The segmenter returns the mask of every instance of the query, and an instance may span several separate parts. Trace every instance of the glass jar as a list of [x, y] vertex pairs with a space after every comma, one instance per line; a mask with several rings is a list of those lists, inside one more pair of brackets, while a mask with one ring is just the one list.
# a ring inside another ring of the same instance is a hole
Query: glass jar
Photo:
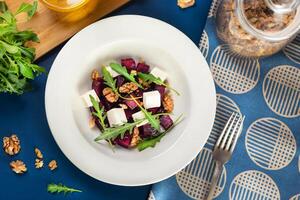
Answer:
[[222, 1], [218, 8], [216, 18], [217, 34], [220, 39], [226, 43], [227, 43], [231, 51], [245, 57], [259, 57], [271, 55], [281, 50], [289, 41], [295, 37], [300, 28], [300, 0], [222, 0]]

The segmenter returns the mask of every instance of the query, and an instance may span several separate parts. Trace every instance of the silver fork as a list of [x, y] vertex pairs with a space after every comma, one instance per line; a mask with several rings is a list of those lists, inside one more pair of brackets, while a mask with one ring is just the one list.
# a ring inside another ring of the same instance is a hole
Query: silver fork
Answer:
[[211, 183], [211, 185], [209, 193], [207, 197], [207, 200], [212, 200], [213, 198], [214, 191], [222, 171], [223, 167], [224, 164], [229, 161], [232, 155], [232, 153], [236, 145], [239, 136], [242, 130], [244, 118], [237, 113], [233, 113], [230, 117], [223, 130], [218, 140], [215, 145], [215, 147], [213, 153], [213, 157], [216, 162], [216, 164]]

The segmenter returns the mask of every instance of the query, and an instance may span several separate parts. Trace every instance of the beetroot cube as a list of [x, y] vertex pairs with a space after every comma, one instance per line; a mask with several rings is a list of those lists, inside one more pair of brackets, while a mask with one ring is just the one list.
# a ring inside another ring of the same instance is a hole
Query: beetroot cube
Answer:
[[135, 113], [131, 110], [127, 109], [125, 111], [124, 109], [126, 117], [128, 121], [128, 122], [132, 122], [133, 121], [132, 116], [133, 113]]
[[136, 70], [136, 64], [134, 60], [135, 59], [129, 58], [124, 58], [126, 59], [121, 59], [121, 65], [127, 68], [127, 70], [130, 70], [128, 71], [132, 70]]
[[149, 69], [150, 69], [149, 65], [148, 65], [144, 63], [138, 63], [137, 67], [137, 71], [140, 72], [145, 73], [149, 73]]
[[116, 138], [114, 142], [120, 146], [124, 147], [125, 148], [129, 148], [131, 142], [132, 136], [130, 133], [126, 132], [124, 135], [124, 136], [122, 139], [120, 136]]
[[92, 85], [92, 89], [95, 90], [96, 94], [99, 96], [101, 95], [102, 91], [104, 88], [105, 87], [104, 84], [103, 80], [101, 78], [97, 78], [99, 79], [93, 80]]
[[140, 136], [143, 138], [148, 138], [154, 136], [157, 132], [150, 124], [146, 124], [140, 127], [139, 128], [140, 132]]
[[136, 108], [137, 106], [137, 105], [134, 100], [125, 100], [125, 104], [132, 110]]
[[125, 80], [125, 78], [121, 76], [117, 76], [116, 78], [117, 82], [116, 80], [116, 85], [118, 88], [123, 85], [123, 84]]
[[161, 96], [161, 98], [164, 96], [165, 92], [165, 86], [159, 85], [155, 85], [154, 89], [159, 91], [159, 92]]
[[107, 111], [113, 108], [114, 105], [106, 100], [105, 97], [101, 97], [103, 98], [100, 98], [100, 108], [103, 107], [104, 107], [105, 111]]
[[160, 117], [160, 123], [162, 127], [166, 130], [170, 128], [173, 124], [173, 121], [169, 115], [164, 115]]
[[160, 107], [155, 107], [157, 108], [150, 108], [146, 110], [150, 112], [153, 114], [157, 114]]

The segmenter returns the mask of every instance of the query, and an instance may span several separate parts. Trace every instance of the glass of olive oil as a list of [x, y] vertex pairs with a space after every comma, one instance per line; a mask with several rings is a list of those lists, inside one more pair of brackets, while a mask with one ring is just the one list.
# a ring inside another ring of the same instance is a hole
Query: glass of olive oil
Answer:
[[69, 22], [75, 22], [80, 20], [88, 16], [93, 10], [97, 9], [98, 3], [99, 0], [41, 0], [44, 4], [47, 7], [52, 10], [57, 12], [57, 16], [59, 16], [61, 20]]
[[49, 8], [55, 11], [60, 12], [72, 12], [77, 10], [85, 6], [90, 0], [42, 0], [43, 3]]

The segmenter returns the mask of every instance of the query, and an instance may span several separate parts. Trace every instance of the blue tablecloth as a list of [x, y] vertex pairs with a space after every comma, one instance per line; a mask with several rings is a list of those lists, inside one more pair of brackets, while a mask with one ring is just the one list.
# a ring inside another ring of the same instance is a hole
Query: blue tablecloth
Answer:
[[232, 158], [224, 167], [214, 195], [215, 199], [248, 200], [266, 199], [271, 200], [300, 200], [300, 34], [280, 52], [270, 57], [257, 60], [240, 58], [228, 51], [228, 47], [220, 42], [216, 35], [215, 12], [220, 0], [214, 0], [211, 7], [208, 20], [199, 45], [200, 50], [206, 58], [215, 81], [217, 94], [217, 110], [215, 120], [211, 134], [204, 148], [195, 159], [185, 168], [174, 176], [154, 185], [148, 200], [178, 200], [205, 199], [209, 189], [215, 163], [212, 158], [212, 150], [225, 124], [232, 112], [238, 112], [245, 115], [245, 124]]
[[[45, 199], [89, 199], [87, 200], [98, 199], [112, 200], [122, 199], [139, 200], [147, 198], [151, 186], [137, 187], [122, 187], [106, 184], [96, 180], [86, 175], [69, 162], [60, 150], [53, 139], [47, 123], [44, 106], [44, 92], [47, 76], [43, 75], [34, 80], [34, 91], [18, 96], [4, 94], [0, 94], [0, 134], [1, 138], [16, 132], [21, 141], [22, 150], [17, 156], [9, 157], [1, 150], [0, 161], [0, 199], [22, 200]], [[205, 23], [210, 3], [210, 0], [197, 0], [196, 6], [185, 10], [178, 8], [176, 4], [176, 0], [133, 0], [132, 2], [110, 15], [131, 14], [137, 14], [155, 17], [167, 22], [181, 30], [186, 34], [196, 43], [198, 43]], [[54, 195], [47, 193], [46, 188], [48, 183], [62, 183], [83, 190], [83, 192], [69, 195]], [[34, 146], [39, 147], [44, 155], [46, 164], [52, 159], [56, 159], [58, 163], [58, 169], [52, 172], [46, 167], [39, 170], [35, 169], [34, 164], [35, 154], [34, 156]], [[20, 176], [13, 173], [9, 166], [10, 161], [17, 159], [23, 160], [27, 165], [29, 171], [25, 174]], [[57, 54], [63, 45], [61, 45], [37, 61], [38, 64], [49, 70]]]

